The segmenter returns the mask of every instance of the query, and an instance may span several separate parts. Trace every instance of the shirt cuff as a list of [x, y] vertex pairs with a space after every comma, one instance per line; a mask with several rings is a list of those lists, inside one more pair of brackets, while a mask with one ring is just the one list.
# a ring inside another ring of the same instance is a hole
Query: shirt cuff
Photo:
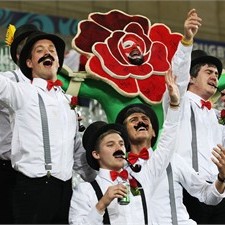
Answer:
[[95, 206], [91, 212], [90, 211], [89, 217], [92, 222], [93, 220], [93, 224], [102, 224], [103, 222], [103, 216], [105, 212], [106, 211], [102, 212], [99, 212]]
[[168, 110], [167, 115], [166, 113], [166, 118], [167, 122], [172, 122], [172, 123], [176, 122], [175, 123], [179, 121], [180, 115], [180, 107], [174, 108], [169, 107]]
[[217, 182], [214, 182], [213, 185], [212, 193], [217, 197], [223, 197], [224, 199], [225, 195], [225, 190], [223, 193], [219, 193], [217, 189], [216, 188], [215, 183]]
[[191, 53], [193, 48], [193, 45], [187, 46], [185, 46], [180, 42], [179, 41], [178, 48], [180, 48], [181, 52], [186, 53]]

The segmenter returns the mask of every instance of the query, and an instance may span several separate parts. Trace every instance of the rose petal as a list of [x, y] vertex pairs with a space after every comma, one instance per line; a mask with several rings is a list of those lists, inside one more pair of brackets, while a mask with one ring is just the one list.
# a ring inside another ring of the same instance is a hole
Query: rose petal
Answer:
[[154, 68], [154, 72], [159, 74], [163, 74], [169, 69], [170, 65], [169, 61], [168, 60], [168, 54], [166, 46], [163, 44], [158, 42], [154, 42], [153, 44], [152, 42], [151, 54], [150, 63], [153, 67]]
[[[133, 97], [138, 95], [139, 91], [137, 87], [137, 83], [135, 79], [127, 77], [129, 78], [125, 79], [119, 79], [111, 77], [110, 75], [103, 70], [102, 69], [101, 64], [97, 57], [93, 57], [87, 62], [86, 67], [87, 72], [91, 74], [93, 79], [99, 79], [105, 82], [114, 87], [117, 91], [123, 95], [130, 97]], [[91, 70], [89, 69], [92, 68]]]
[[102, 26], [112, 31], [118, 30], [122, 30], [131, 22], [136, 22], [140, 24], [146, 34], [148, 34], [149, 30], [150, 25], [151, 26], [150, 22], [147, 17], [146, 17], [139, 15], [129, 15], [119, 10], [112, 10], [107, 13], [94, 13], [90, 14], [90, 19], [91, 19]]
[[94, 43], [99, 42], [104, 42], [104, 41], [111, 33], [106, 29], [90, 21], [81, 21], [78, 26], [78, 31], [75, 37], [73, 38], [72, 43], [72, 47], [82, 54], [87, 54], [92, 52], [92, 50], [91, 50]]
[[172, 33], [170, 29], [164, 24], [156, 23], [151, 27], [150, 34], [150, 39], [153, 41], [158, 41], [162, 43], [167, 47], [168, 53], [168, 59], [170, 62], [177, 48], [178, 44], [182, 37], [183, 36], [179, 33]]
[[157, 104], [161, 102], [162, 100], [163, 93], [164, 93], [166, 88], [165, 81], [165, 76], [153, 75], [148, 78], [144, 80], [137, 80], [139, 88], [141, 93], [140, 94], [144, 100], [148, 103], [153, 104]]

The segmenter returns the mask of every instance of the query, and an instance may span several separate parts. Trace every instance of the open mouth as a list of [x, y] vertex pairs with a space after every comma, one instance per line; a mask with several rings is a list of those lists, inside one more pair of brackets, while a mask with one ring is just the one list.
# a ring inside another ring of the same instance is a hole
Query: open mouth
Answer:
[[208, 82], [208, 85], [213, 87], [217, 89], [217, 85], [213, 82]]
[[52, 66], [53, 65], [53, 61], [49, 59], [45, 59], [47, 60], [43, 61], [43, 65], [46, 66]]
[[43, 61], [43, 65], [46, 66], [52, 66], [54, 61], [55, 61], [54, 57], [49, 54], [47, 54], [45, 55], [38, 60], [38, 63], [42, 63]]
[[136, 50], [131, 51], [129, 56], [133, 58], [133, 59], [138, 58], [140, 58], [141, 54], [139, 50], [135, 49]]
[[149, 130], [145, 127], [141, 127], [136, 130], [138, 131], [145, 131]]

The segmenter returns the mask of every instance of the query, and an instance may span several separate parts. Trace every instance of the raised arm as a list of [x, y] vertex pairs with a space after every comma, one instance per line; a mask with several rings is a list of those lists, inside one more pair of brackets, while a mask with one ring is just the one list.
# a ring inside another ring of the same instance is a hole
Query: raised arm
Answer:
[[[194, 8], [188, 12], [187, 17], [184, 23], [184, 33], [183, 37], [178, 46], [177, 50], [174, 55], [172, 61], [172, 67], [173, 74], [177, 77], [176, 81], [180, 91], [181, 99], [185, 92], [186, 92], [189, 81], [189, 79], [190, 75], [189, 75], [191, 60], [191, 55], [193, 44], [194, 38], [197, 33], [199, 28], [201, 24], [202, 19], [198, 16], [197, 12]], [[164, 94], [163, 101], [164, 114], [165, 113], [166, 113], [168, 108], [169, 102], [169, 97], [168, 90], [166, 90]]]
[[[176, 137], [178, 130], [178, 126], [180, 118], [180, 109], [179, 105], [180, 101], [180, 97], [179, 90], [177, 86], [175, 77], [170, 69], [166, 74], [166, 82], [169, 92], [170, 100], [170, 104], [166, 118], [163, 125], [162, 132], [159, 138], [159, 141], [157, 145], [157, 149], [154, 151], [149, 160], [144, 164], [140, 173], [133, 174], [135, 178], [139, 179], [143, 179], [144, 184], [147, 180], [151, 184], [158, 179], [165, 170], [168, 165], [173, 154], [175, 150]], [[139, 174], [145, 174], [140, 176]], [[140, 180], [141, 184], [143, 182]]]

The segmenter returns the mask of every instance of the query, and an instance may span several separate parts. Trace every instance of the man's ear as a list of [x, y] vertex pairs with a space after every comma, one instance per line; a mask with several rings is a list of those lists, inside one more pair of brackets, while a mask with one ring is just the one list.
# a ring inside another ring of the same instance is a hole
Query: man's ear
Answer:
[[156, 137], [156, 135], [154, 129], [152, 129], [152, 137]]
[[98, 151], [94, 151], [96, 150], [92, 151], [92, 156], [96, 159], [100, 159], [100, 157]]
[[191, 84], [195, 83], [195, 80], [196, 78], [192, 76], [190, 78], [189, 84]]
[[28, 68], [32, 68], [32, 63], [31, 59], [27, 59], [26, 62], [26, 64]]

